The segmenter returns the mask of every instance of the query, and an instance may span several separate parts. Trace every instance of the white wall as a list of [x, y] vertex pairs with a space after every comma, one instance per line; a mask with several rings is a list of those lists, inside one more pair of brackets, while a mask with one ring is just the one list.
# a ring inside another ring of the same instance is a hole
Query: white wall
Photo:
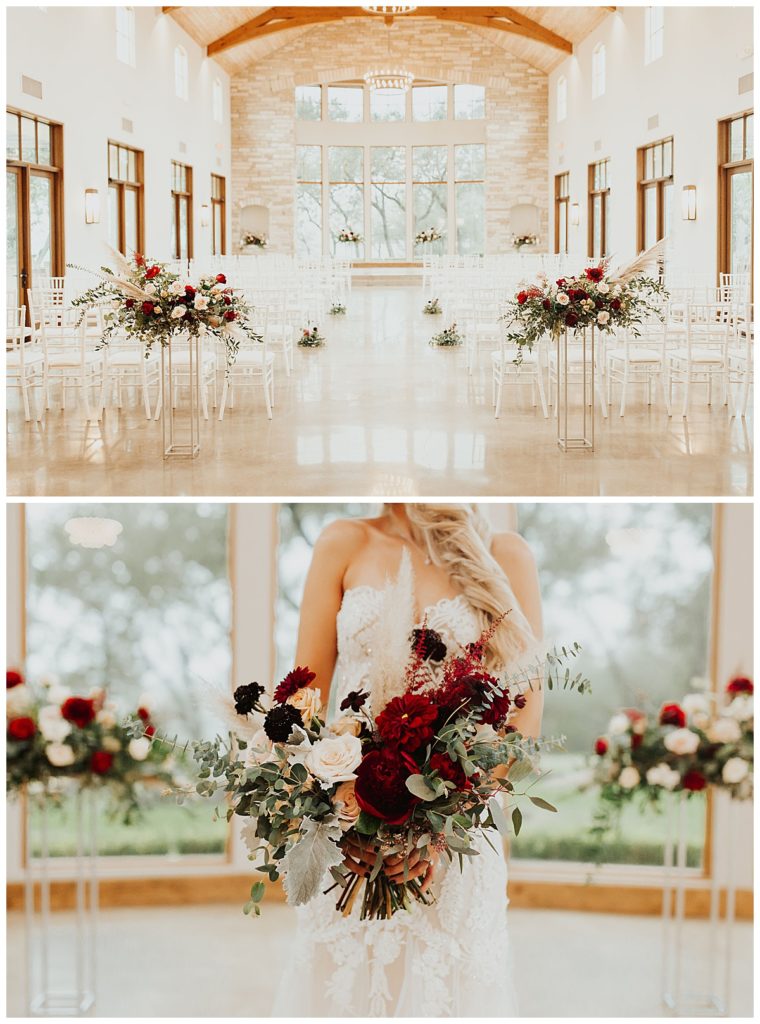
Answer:
[[[145, 248], [148, 255], [160, 259], [170, 257], [170, 165], [173, 159], [192, 166], [194, 182], [194, 247], [196, 258], [211, 253], [211, 229], [200, 227], [200, 205], [210, 201], [210, 174], [226, 176], [230, 195], [229, 76], [159, 7], [136, 7], [136, 67], [130, 67], [116, 59], [116, 7], [13, 7], [7, 9], [7, 104], [64, 124], [65, 261], [97, 267], [106, 259], [107, 221], [107, 140], [119, 142], [145, 152]], [[181, 44], [189, 56], [189, 102], [174, 96], [174, 47]], [[101, 198], [101, 222], [95, 226], [84, 224], [84, 189], [98, 188]], [[224, 123], [214, 121], [212, 111], [212, 84], [217, 77], [223, 83]], [[22, 92], [22, 74], [43, 83], [42, 100]], [[133, 121], [134, 132], [126, 132], [121, 125], [123, 117]]]
[[[753, 107], [753, 92], [738, 93], [738, 79], [752, 72], [753, 13], [751, 7], [665, 7], [664, 57], [644, 65], [644, 7], [621, 7], [602, 22], [550, 76], [549, 95], [550, 197], [554, 195], [554, 175], [569, 170], [571, 202], [580, 202], [581, 225], [570, 228], [570, 252], [585, 256], [587, 247], [587, 165], [603, 158], [610, 158], [611, 186], [610, 251], [624, 260], [636, 253], [636, 148], [672, 135], [674, 139], [674, 207], [672, 241], [674, 263], [680, 270], [697, 272], [705, 285], [717, 283], [717, 120]], [[606, 47], [606, 94], [591, 100], [591, 65], [593, 48], [601, 41]], [[697, 221], [685, 223], [681, 218], [681, 187], [686, 184], [697, 185]], [[568, 111], [566, 119], [558, 125], [556, 112], [557, 79], [563, 74], [567, 79]], [[648, 120], [657, 115], [658, 126], [648, 130]]]

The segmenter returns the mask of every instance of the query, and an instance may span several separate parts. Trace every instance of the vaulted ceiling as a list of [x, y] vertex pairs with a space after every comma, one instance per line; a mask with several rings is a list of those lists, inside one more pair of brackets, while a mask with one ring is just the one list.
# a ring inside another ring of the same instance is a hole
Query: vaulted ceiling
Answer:
[[[231, 75], [237, 74], [320, 25], [342, 19], [352, 19], [359, 28], [362, 20], [378, 18], [359, 7], [192, 7], [178, 6], [162, 8]], [[500, 46], [507, 52], [546, 73], [550, 71], [615, 8], [611, 7], [427, 7], [418, 7], [412, 14], [402, 17], [418, 20], [421, 34], [429, 21], [465, 23], [476, 34]]]

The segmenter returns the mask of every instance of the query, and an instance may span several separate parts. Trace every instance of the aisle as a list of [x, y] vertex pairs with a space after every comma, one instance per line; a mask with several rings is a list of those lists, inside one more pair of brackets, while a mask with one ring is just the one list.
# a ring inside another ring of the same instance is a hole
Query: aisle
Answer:
[[296, 350], [296, 373], [289, 380], [277, 363], [275, 417], [268, 423], [260, 396], [246, 389], [220, 424], [214, 417], [203, 425], [203, 450], [198, 460], [164, 463], [160, 456], [160, 425], [146, 420], [133, 394], [123, 409], [109, 408], [101, 425], [87, 425], [76, 406], [62, 414], [55, 408], [42, 425], [24, 423], [13, 393], [9, 415], [8, 493], [13, 496], [233, 495], [290, 496], [369, 495], [385, 496], [546, 495], [747, 495], [752, 489], [751, 421], [730, 421], [723, 407], [707, 408], [698, 393], [687, 427], [679, 417], [669, 421], [661, 404], [648, 409], [638, 392], [623, 421], [614, 413], [606, 424], [598, 417], [598, 451], [593, 457], [581, 452], [563, 456], [556, 447], [554, 423], [531, 406], [529, 386], [506, 389], [501, 419], [492, 418], [489, 351], [481, 352], [480, 368], [469, 378], [461, 349], [432, 349], [426, 341], [444, 325], [441, 318], [422, 315], [423, 296], [420, 285], [384, 284], [355, 285], [345, 317], [327, 317], [320, 326], [329, 343], [321, 350]]

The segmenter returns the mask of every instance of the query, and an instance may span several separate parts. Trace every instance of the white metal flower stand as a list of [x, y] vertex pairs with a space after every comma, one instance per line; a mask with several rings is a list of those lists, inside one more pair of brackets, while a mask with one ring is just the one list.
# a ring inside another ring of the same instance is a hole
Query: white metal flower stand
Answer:
[[[557, 440], [561, 451], [584, 450], [593, 452], [595, 440], [595, 330], [591, 327], [572, 331], [565, 329], [555, 335]], [[570, 388], [581, 384], [580, 413], [571, 397]]]
[[[164, 458], [179, 457], [196, 457], [200, 450], [202, 350], [200, 337], [183, 333], [170, 336], [166, 344], [161, 346], [161, 411]], [[175, 400], [180, 386], [188, 388], [188, 405], [178, 407]]]
[[[66, 868], [70, 867], [75, 889], [75, 918], [73, 934], [69, 934], [51, 915], [51, 889], [55, 873], [60, 877], [60, 858], [50, 856], [50, 796], [42, 791], [27, 794], [25, 892], [25, 936], [26, 1008], [28, 1016], [81, 1016], [93, 1009], [96, 997], [96, 943], [98, 899], [97, 852], [97, 797], [93, 790], [75, 784], [72, 790], [75, 820], [75, 856], [66, 860]], [[36, 824], [38, 828], [39, 856], [33, 857]]]

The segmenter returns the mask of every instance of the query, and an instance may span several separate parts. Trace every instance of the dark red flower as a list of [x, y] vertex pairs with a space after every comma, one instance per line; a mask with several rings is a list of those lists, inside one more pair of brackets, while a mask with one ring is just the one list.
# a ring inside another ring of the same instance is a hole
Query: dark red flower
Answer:
[[11, 719], [8, 723], [7, 728], [8, 736], [15, 740], [22, 741], [26, 741], [32, 738], [37, 731], [35, 721], [30, 717], [18, 717]]
[[520, 291], [517, 296], [517, 300], [518, 304], [522, 305], [526, 302], [528, 297], [526, 291]]
[[145, 265], [145, 259], [143, 255], [139, 253], [135, 253], [134, 259], [135, 263], [139, 268]]
[[112, 753], [105, 751], [94, 751], [90, 760], [90, 770], [96, 774], [105, 774], [111, 769], [114, 758]]
[[686, 724], [686, 715], [682, 708], [676, 703], [663, 704], [660, 714], [659, 719], [661, 725], [672, 725], [682, 729]]
[[438, 715], [438, 707], [424, 694], [407, 693], [390, 701], [376, 719], [377, 730], [384, 741], [396, 747], [410, 751], [416, 750], [430, 740], [434, 734], [433, 725]]
[[153, 725], [147, 725], [144, 730], [145, 737], [153, 737], [156, 732], [156, 727]]
[[707, 779], [702, 773], [697, 770], [693, 769], [686, 772], [682, 779], [682, 785], [684, 789], [695, 792], [705, 789], [707, 785]]
[[274, 698], [276, 702], [283, 703], [300, 689], [309, 685], [316, 678], [316, 674], [307, 667], [301, 667], [299, 666], [287, 674], [274, 691]]
[[236, 312], [232, 310], [228, 310], [224, 315], [224, 319], [229, 322], [231, 322], [235, 320], [237, 316]]
[[633, 732], [631, 734], [631, 748], [636, 749], [642, 745], [643, 739], [643, 735], [639, 733]]
[[592, 267], [585, 270], [585, 274], [588, 280], [598, 282], [602, 280], [604, 275], [603, 267]]
[[416, 800], [406, 787], [406, 779], [418, 770], [413, 761], [401, 752], [390, 748], [367, 752], [356, 770], [355, 795], [360, 808], [364, 811], [391, 825], [401, 824], [409, 818]]
[[227, 305], [231, 305], [232, 303], [232, 299], [229, 295], [225, 294], [224, 296], [223, 294], [223, 302]]
[[481, 723], [490, 724], [496, 728], [504, 724], [509, 713], [511, 705], [511, 699], [506, 691], [500, 695], [494, 694], [492, 701], [486, 704], [481, 716]]
[[141, 309], [143, 313], [147, 315], [153, 312], [154, 306], [153, 302], [146, 301], [142, 303]]
[[6, 673], [6, 687], [8, 690], [24, 683], [24, 677], [19, 671], [8, 669]]
[[136, 715], [144, 722], [147, 722], [150, 718], [150, 713], [148, 709], [142, 706], [137, 709]]
[[614, 298], [610, 303], [611, 308], [616, 311], [620, 309], [622, 304], [618, 298]]
[[92, 722], [95, 716], [95, 709], [93, 700], [80, 697], [71, 697], [66, 700], [61, 707], [61, 713], [62, 717], [76, 725], [80, 728], [84, 728]]
[[543, 308], [548, 311], [552, 309], [552, 304], [551, 300], [547, 299], [545, 299], [542, 303]]
[[221, 273], [216, 275], [215, 280], [217, 283], [222, 284], [226, 284], [227, 280], [225, 275]]
[[726, 692], [732, 695], [743, 694], [752, 695], [754, 690], [753, 683], [749, 678], [743, 677], [736, 677], [727, 684]]
[[568, 327], [573, 327], [577, 325], [579, 317], [573, 312], [569, 312], [565, 318], [565, 322]]
[[566, 279], [562, 278], [561, 279], [557, 279], [556, 284], [558, 287], [563, 288], [566, 284]]
[[608, 752], [609, 746], [608, 742], [605, 737], [601, 737], [596, 740], [594, 748], [596, 754], [600, 756], [604, 756]]
[[457, 790], [471, 789], [471, 784], [460, 764], [454, 761], [445, 753], [436, 753], [431, 756], [429, 764], [431, 770], [436, 771], [443, 780], [452, 782]]
[[413, 629], [410, 637], [413, 651], [420, 659], [440, 662], [445, 659], [447, 652], [446, 645], [437, 631], [426, 628]]
[[349, 709], [357, 713], [359, 712], [366, 702], [369, 696], [367, 692], [359, 690], [360, 691], [351, 691], [342, 701], [340, 705], [340, 710], [344, 711]]
[[191, 285], [185, 285], [185, 295], [191, 298], [195, 296], [197, 290]]
[[135, 300], [131, 298], [130, 298], [125, 301], [125, 306], [128, 310], [133, 308], [135, 304]]
[[160, 274], [161, 270], [160, 266], [154, 265], [146, 270], [145, 276], [147, 280], [151, 280]]

